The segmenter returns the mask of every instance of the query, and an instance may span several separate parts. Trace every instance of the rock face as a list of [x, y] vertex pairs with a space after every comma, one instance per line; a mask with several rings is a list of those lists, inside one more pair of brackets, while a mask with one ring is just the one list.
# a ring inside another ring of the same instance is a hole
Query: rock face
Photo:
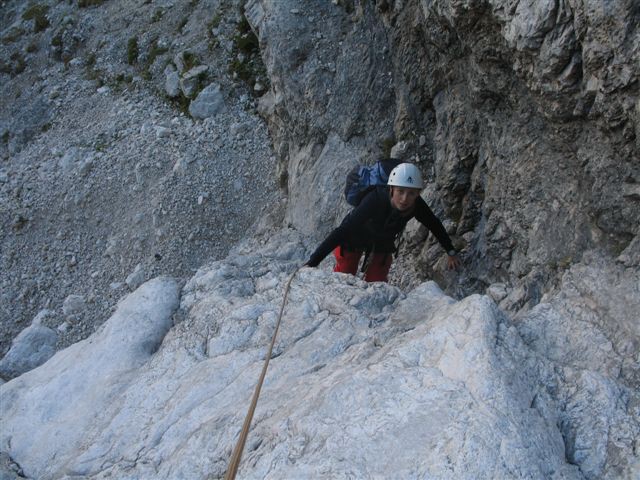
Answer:
[[[241, 466], [241, 478], [419, 478], [640, 479], [640, 139], [640, 12], [636, 1], [554, 0], [412, 0], [340, 1], [248, 0], [146, 2], [120, 0], [108, 2], [3, 3], [0, 19], [0, 96], [8, 105], [0, 111], [0, 350], [44, 307], [55, 311], [16, 338], [24, 361], [19, 370], [9, 354], [0, 365], [0, 478], [219, 478], [224, 474], [276, 322], [285, 282], [347, 210], [340, 191], [351, 166], [386, 154], [419, 164], [429, 183], [423, 194], [463, 252], [464, 270], [446, 273], [441, 248], [414, 223], [408, 226], [390, 284], [367, 284], [355, 277], [330, 273], [331, 261], [298, 272]], [[89, 337], [128, 288], [132, 290], [106, 323]], [[255, 230], [263, 233], [240, 244], [223, 260], [230, 246]], [[271, 166], [275, 171], [287, 203], [279, 203]], [[192, 272], [212, 255], [217, 261]], [[267, 118], [271, 139], [256, 111]]]
[[[559, 423], [565, 441], [566, 455], [569, 461], [578, 465], [585, 478], [632, 478], [640, 473], [640, 463], [636, 452], [640, 441], [639, 406], [640, 364], [637, 354], [640, 349], [640, 326], [637, 320], [640, 309], [640, 275], [587, 254], [583, 263], [575, 265], [563, 275], [559, 293], [550, 296], [515, 323], [524, 341], [542, 361], [539, 370], [545, 378], [554, 378], [549, 389], [559, 386], [557, 402], [562, 405]], [[536, 408], [541, 408], [545, 394], [541, 393], [536, 400]], [[611, 408], [609, 416], [597, 413]]]
[[[273, 88], [261, 100], [281, 161], [279, 172], [290, 193], [286, 218], [299, 229], [320, 237], [340, 219], [341, 197], [316, 179], [327, 176], [325, 152], [332, 149], [333, 175], [344, 177], [354, 161], [373, 161], [382, 151], [381, 144], [407, 143], [406, 159], [418, 162], [430, 181], [426, 196], [437, 214], [450, 221], [456, 244], [465, 251], [465, 275], [452, 280], [432, 260], [443, 252], [432, 240], [411, 249], [419, 264], [415, 274], [438, 279], [451, 292], [481, 291], [498, 281], [533, 292], [547, 290], [585, 251], [598, 247], [614, 257], [631, 247], [624, 257], [638, 269], [637, 238], [640, 221], [640, 197], [635, 193], [640, 182], [640, 81], [639, 10], [632, 0], [611, 3], [566, 1], [474, 2], [454, 0], [353, 2], [310, 2], [302, 15], [293, 1], [270, 2], [251, 0], [246, 14], [257, 32]], [[326, 208], [309, 211], [302, 198], [330, 198]], [[541, 298], [531, 295], [512, 307], [514, 311]]]
[[[367, 284], [352, 276], [305, 268], [294, 278], [285, 316], [239, 472], [242, 478], [551, 478], [563, 479], [632, 478], [640, 472], [637, 453], [640, 432], [639, 393], [618, 380], [620, 369], [637, 351], [615, 352], [586, 312], [577, 313], [579, 295], [541, 304], [517, 322], [510, 321], [487, 296], [474, 295], [456, 303], [430, 281], [405, 294], [388, 284]], [[128, 297], [99, 333], [59, 353], [45, 365], [1, 386], [0, 446], [31, 478], [218, 478], [223, 475], [252, 394], [280, 306], [284, 285], [307, 252], [296, 233], [282, 231], [266, 242], [247, 242], [225, 259], [202, 268], [184, 287], [177, 317], [183, 319], [167, 333], [177, 294], [175, 284], [161, 279], [150, 281]], [[585, 355], [583, 345], [570, 339], [576, 322], [583, 322], [581, 338], [598, 346], [596, 356]], [[36, 443], [28, 426], [40, 422]], [[618, 315], [631, 315], [624, 305], [619, 306]], [[584, 285], [595, 286], [578, 271]], [[74, 421], [66, 421], [72, 407]]]

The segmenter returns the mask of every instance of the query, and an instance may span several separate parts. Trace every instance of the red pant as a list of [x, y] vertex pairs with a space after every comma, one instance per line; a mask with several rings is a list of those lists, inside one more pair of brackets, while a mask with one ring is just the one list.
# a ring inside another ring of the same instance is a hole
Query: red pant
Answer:
[[[364, 281], [371, 282], [379, 281], [386, 282], [392, 261], [392, 253], [370, 253], [371, 257], [369, 260], [369, 265], [365, 273]], [[355, 275], [357, 272], [360, 259], [363, 253], [361, 250], [349, 251], [338, 246], [333, 252], [337, 262], [334, 268], [334, 272], [349, 273]]]

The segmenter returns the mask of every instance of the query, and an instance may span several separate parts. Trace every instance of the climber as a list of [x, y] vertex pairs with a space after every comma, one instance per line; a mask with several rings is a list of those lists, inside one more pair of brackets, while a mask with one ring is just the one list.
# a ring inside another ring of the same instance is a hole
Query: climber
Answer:
[[414, 217], [434, 234], [448, 255], [448, 269], [457, 269], [460, 265], [460, 260], [443, 225], [420, 196], [423, 185], [421, 172], [414, 164], [402, 163], [395, 167], [391, 172], [386, 186], [379, 186], [370, 190], [359, 203], [343, 220], [340, 226], [333, 230], [315, 251], [305, 265], [311, 267], [316, 267], [332, 250], [337, 262], [334, 268], [334, 272], [356, 274], [361, 256], [365, 252], [365, 258], [362, 270], [365, 274], [364, 279], [369, 282], [380, 281], [386, 282], [392, 261], [392, 256], [397, 250], [395, 243], [409, 220]]

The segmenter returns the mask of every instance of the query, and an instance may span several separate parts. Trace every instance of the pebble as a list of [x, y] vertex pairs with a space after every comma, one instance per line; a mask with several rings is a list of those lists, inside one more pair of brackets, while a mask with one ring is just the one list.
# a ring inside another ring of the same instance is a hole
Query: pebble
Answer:
[[159, 126], [155, 126], [156, 132], [156, 137], [159, 138], [165, 138], [169, 137], [171, 133], [171, 129], [165, 127]]
[[145, 273], [141, 264], [137, 264], [133, 272], [126, 278], [125, 282], [130, 290], [134, 290], [140, 286], [144, 282], [145, 278]]
[[66, 316], [78, 313], [82, 311], [86, 307], [85, 298], [81, 295], [74, 294], [70, 295], [64, 300], [62, 308], [63, 314]]

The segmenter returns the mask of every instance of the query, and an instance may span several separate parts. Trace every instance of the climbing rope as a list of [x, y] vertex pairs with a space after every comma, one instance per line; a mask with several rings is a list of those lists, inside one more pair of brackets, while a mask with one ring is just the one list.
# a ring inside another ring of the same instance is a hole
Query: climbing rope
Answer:
[[287, 283], [279, 315], [272, 338], [263, 366], [262, 371], [257, 384], [255, 388], [251, 404], [246, 415], [239, 439], [234, 449], [224, 480], [234, 480], [236, 476], [254, 413], [272, 353], [276, 338], [278, 332], [291, 283], [294, 277], [301, 267], [298, 267], [292, 274]]

